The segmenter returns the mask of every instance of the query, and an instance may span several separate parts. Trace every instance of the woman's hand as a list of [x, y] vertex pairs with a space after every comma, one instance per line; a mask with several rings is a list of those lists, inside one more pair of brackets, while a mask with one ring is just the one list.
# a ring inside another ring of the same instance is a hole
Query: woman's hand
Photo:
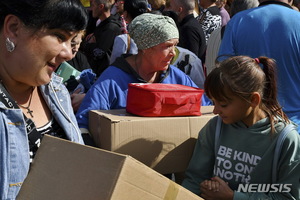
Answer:
[[210, 179], [212, 180], [207, 180], [203, 181], [200, 185], [201, 193], [201, 197], [202, 197], [206, 200], [232, 200], [233, 198], [234, 193], [233, 190], [231, 190], [227, 183], [220, 178], [218, 177], [214, 177]]
[[80, 90], [79, 89], [75, 91], [71, 94], [71, 101], [74, 112], [75, 112], [79, 109], [80, 105], [83, 100], [85, 96], [85, 93], [80, 93]]

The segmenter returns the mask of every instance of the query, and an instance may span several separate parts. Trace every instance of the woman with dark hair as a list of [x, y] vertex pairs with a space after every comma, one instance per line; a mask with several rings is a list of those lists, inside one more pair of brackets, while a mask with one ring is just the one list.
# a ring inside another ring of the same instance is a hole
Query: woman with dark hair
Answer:
[[[131, 38], [130, 38], [129, 34], [124, 34], [117, 36], [114, 41], [114, 44], [111, 57], [110, 60], [110, 64], [111, 64], [115, 61], [117, 57], [121, 56], [123, 54], [137, 54], [138, 49], [133, 39]], [[124, 3], [124, 9], [123, 16], [126, 21], [128, 24], [136, 17], [141, 14], [148, 12], [148, 1], [146, 0], [125, 0]]]
[[44, 134], [48, 134], [75, 142], [83, 143], [82, 137], [77, 125], [71, 104], [68, 92], [62, 83], [62, 78], [58, 77], [53, 73], [62, 62], [72, 58], [71, 40], [82, 30], [86, 29], [87, 17], [86, 11], [79, 0], [0, 0], [0, 122], [0, 140], [1, 144], [0, 159], [0, 199], [15, 199], [28, 172], [32, 161]]

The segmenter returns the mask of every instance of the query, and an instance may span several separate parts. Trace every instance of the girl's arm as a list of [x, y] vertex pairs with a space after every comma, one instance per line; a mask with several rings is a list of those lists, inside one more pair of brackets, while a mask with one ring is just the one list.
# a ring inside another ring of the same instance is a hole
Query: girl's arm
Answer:
[[201, 130], [198, 137], [193, 154], [188, 167], [186, 171], [186, 177], [181, 185], [196, 194], [200, 196], [200, 183], [205, 180], [209, 179], [213, 176], [213, 172], [215, 160], [214, 147], [214, 139], [215, 125], [218, 119], [215, 117], [208, 122]]

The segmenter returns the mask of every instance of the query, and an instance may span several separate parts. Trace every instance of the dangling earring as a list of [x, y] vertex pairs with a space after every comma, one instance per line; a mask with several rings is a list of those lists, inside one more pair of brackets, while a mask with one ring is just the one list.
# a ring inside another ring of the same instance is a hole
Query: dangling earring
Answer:
[[6, 38], [6, 48], [8, 52], [10, 52], [14, 51], [15, 47], [15, 44], [8, 38]]

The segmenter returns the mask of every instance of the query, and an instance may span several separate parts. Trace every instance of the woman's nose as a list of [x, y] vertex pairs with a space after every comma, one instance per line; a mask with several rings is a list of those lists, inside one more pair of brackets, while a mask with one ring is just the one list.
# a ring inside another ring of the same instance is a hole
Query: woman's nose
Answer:
[[174, 56], [176, 55], [176, 53], [175, 48], [177, 47], [173, 46], [170, 51], [170, 54]]
[[66, 42], [64, 42], [63, 45], [63, 47], [61, 51], [61, 55], [64, 59], [66, 61], [71, 60], [73, 57], [72, 49], [71, 44], [69, 44]]

